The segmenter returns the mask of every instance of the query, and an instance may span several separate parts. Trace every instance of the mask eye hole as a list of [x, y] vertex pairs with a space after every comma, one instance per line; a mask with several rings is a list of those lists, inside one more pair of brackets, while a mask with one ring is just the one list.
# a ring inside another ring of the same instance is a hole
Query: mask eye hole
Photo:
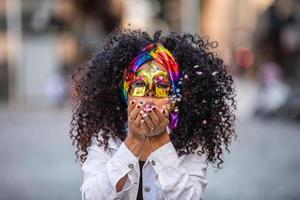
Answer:
[[157, 83], [156, 86], [156, 87], [160, 88], [167, 89], [169, 85], [167, 82], [161, 81]]
[[145, 87], [146, 86], [146, 82], [141, 78], [138, 78], [132, 81], [134, 82], [131, 83], [131, 87]]
[[168, 79], [163, 76], [159, 76], [155, 78], [155, 83], [156, 87], [164, 89], [167, 89], [170, 85], [170, 83]]

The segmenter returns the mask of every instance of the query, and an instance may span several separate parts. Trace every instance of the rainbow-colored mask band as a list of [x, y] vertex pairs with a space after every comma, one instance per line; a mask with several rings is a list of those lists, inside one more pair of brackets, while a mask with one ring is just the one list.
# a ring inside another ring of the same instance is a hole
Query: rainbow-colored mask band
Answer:
[[[180, 90], [178, 86], [178, 84], [180, 76], [179, 66], [172, 55], [163, 45], [159, 43], [153, 44], [151, 43], [144, 48], [139, 55], [134, 58], [129, 65], [128, 70], [125, 74], [122, 91], [122, 98], [127, 104], [128, 95], [128, 91], [132, 82], [134, 79], [135, 75], [140, 67], [144, 64], [150, 61], [155, 61], [165, 67], [168, 73], [170, 80], [173, 93], [173, 94], [172, 98], [175, 99], [180, 97]], [[136, 94], [143, 94], [145, 93], [144, 89], [141, 88], [136, 90]], [[157, 93], [159, 93], [158, 90]]]

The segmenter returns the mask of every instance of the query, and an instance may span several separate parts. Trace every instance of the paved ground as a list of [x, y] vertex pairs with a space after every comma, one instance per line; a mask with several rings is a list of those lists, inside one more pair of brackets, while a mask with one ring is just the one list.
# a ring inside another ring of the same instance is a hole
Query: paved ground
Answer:
[[45, 112], [43, 113], [31, 113], [15, 114], [1, 113], [0, 118], [0, 138], [0, 157], [1, 163], [0, 167], [1, 171], [0, 177], [1, 181], [0, 186], [0, 200], [7, 200], [73, 200], [80, 199], [80, 194], [79, 189], [81, 181], [81, 172], [79, 164], [74, 162], [75, 158], [73, 154], [73, 148], [67, 134], [69, 126], [68, 124], [69, 120], [68, 112]]
[[239, 136], [238, 141], [233, 143], [231, 153], [226, 155], [224, 168], [220, 170], [211, 167], [208, 174], [209, 183], [207, 188], [206, 199], [219, 200], [300, 200], [300, 194], [299, 188], [300, 178], [300, 124], [295, 124], [290, 122], [278, 121], [274, 120], [268, 121], [263, 121], [256, 119], [239, 121], [237, 128]]
[[[74, 162], [73, 148], [67, 134], [69, 126], [69, 111], [37, 112], [12, 114], [7, 112], [0, 112], [0, 158], [1, 162], [0, 169], [0, 200], [73, 200], [80, 199], [79, 189], [82, 179], [81, 170], [79, 164]], [[300, 125], [290, 122], [272, 120], [266, 121], [255, 119], [241, 119], [237, 127], [239, 136], [238, 140], [232, 144], [232, 153], [225, 156], [225, 165], [221, 171], [210, 167], [208, 175], [209, 182], [206, 192], [206, 199], [211, 200], [272, 200], [283, 199], [287, 200], [300, 199], [299, 183], [300, 177]]]

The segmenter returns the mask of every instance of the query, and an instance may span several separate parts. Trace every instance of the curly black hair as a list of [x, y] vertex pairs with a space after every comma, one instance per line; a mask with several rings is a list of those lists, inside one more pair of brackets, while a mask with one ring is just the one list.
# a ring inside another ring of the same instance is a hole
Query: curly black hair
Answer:
[[[99, 50], [86, 62], [80, 66], [73, 75], [75, 92], [70, 134], [73, 144], [77, 149], [76, 156], [82, 163], [86, 160], [88, 153], [87, 149], [91, 144], [91, 138], [95, 137], [99, 142], [99, 146], [103, 145], [107, 150], [109, 137], [118, 138], [124, 141], [126, 136], [127, 106], [121, 99], [121, 90], [124, 71], [132, 60], [147, 44], [159, 42], [173, 54], [180, 67], [183, 78], [181, 88], [182, 100], [177, 105], [179, 112], [179, 120], [177, 128], [173, 129], [170, 134], [170, 138], [179, 156], [192, 153], [207, 154], [207, 158], [210, 163], [217, 163], [218, 168], [223, 163], [222, 156], [224, 149], [228, 151], [232, 138], [236, 138], [235, 127], [235, 116], [234, 111], [236, 107], [234, 83], [232, 77], [228, 72], [225, 63], [211, 50], [217, 47], [217, 42], [211, 42], [206, 38], [197, 35], [173, 33], [163, 36], [161, 31], [156, 31], [152, 37], [146, 32], [140, 30], [118, 29], [113, 32], [105, 39], [103, 48]], [[101, 128], [103, 131], [101, 140], [97, 137]]]

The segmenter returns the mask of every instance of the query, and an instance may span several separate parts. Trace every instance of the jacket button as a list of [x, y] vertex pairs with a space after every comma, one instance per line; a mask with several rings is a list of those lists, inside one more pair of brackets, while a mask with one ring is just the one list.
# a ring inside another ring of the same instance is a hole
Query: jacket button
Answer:
[[152, 160], [151, 163], [153, 166], [156, 164], [154, 160]]
[[146, 187], [144, 189], [145, 192], [150, 192], [150, 188]]
[[131, 169], [135, 168], [134, 167], [134, 165], [132, 163], [127, 166]]

